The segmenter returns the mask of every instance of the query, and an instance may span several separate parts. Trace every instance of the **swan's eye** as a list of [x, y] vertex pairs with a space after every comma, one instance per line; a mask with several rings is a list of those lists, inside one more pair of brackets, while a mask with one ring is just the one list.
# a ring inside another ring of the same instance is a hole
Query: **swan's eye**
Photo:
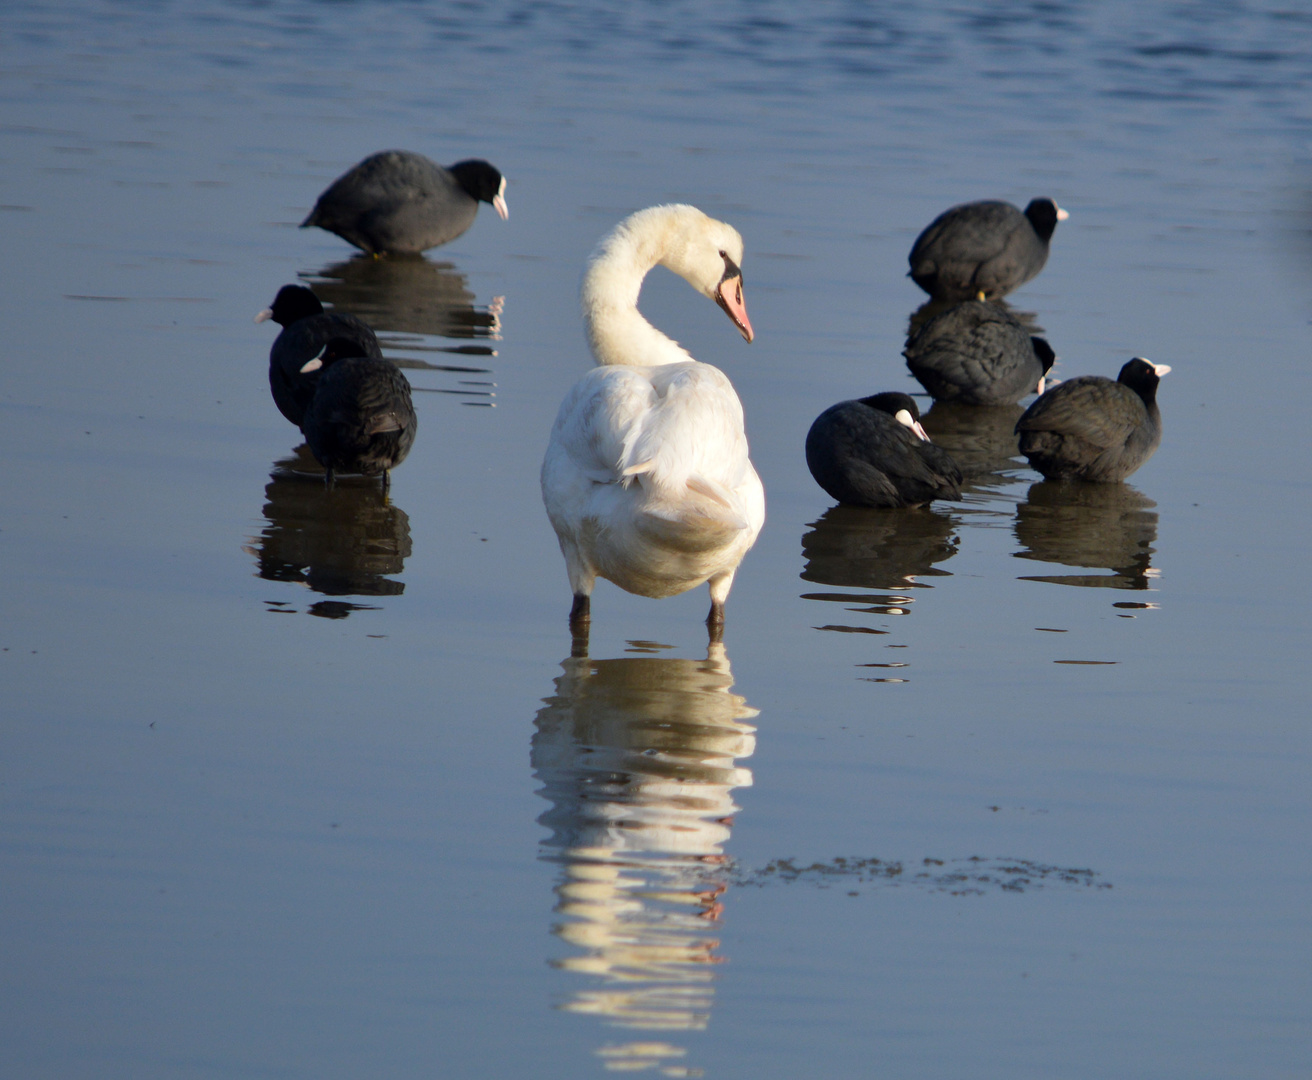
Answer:
[[719, 252], [720, 257], [724, 259], [728, 258], [726, 251], [725, 252], [722, 248]]

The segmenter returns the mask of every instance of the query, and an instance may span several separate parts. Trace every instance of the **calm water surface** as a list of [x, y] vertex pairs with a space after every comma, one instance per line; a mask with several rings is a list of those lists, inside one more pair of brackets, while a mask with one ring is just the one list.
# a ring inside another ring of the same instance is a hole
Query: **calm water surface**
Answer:
[[[1305, 1077], [1312, 1068], [1308, 693], [1312, 18], [1293, 4], [798, 5], [752, 4], [13, 4], [0, 35], [0, 224], [7, 254], [0, 398], [0, 663], [8, 706], [0, 732], [0, 1044], [13, 1077], [586, 1077], [627, 1070], [674, 1077]], [[538, 495], [539, 460], [560, 396], [588, 364], [575, 296], [586, 253], [624, 213], [667, 199], [692, 202], [740, 228], [754, 345], [663, 270], [643, 290], [645, 313], [738, 386], [770, 516], [732, 591], [724, 646], [706, 645], [704, 591], [657, 603], [600, 586], [586, 655], [569, 640], [567, 579]], [[812, 418], [835, 400], [911, 388], [899, 351], [922, 294], [904, 277], [909, 244], [935, 213], [967, 198], [1039, 196], [1069, 208], [1045, 272], [1010, 298], [1053, 342], [1060, 376], [1114, 373], [1135, 353], [1166, 364], [1163, 448], [1126, 486], [1075, 492], [1042, 483], [1013, 452], [1014, 410], [931, 410], [926, 425], [972, 474], [963, 501], [900, 514], [835, 509], [808, 476], [800, 447]], [[330, 495], [266, 389], [270, 327], [250, 318], [296, 279], [372, 323], [415, 386], [421, 434], [388, 499], [347, 480]], [[485, 211], [468, 234], [425, 259], [368, 262], [328, 234], [295, 228], [328, 181], [369, 152], [398, 145], [446, 161], [485, 155], [510, 177], [508, 223]]]

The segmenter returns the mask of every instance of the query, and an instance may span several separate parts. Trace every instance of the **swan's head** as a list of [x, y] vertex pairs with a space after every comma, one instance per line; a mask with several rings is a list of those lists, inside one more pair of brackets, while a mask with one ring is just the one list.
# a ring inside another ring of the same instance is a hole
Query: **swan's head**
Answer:
[[638, 212], [623, 220], [601, 243], [591, 263], [594, 271], [633, 258], [636, 269], [645, 274], [647, 268], [658, 263], [684, 278], [695, 290], [718, 303], [749, 343], [755, 336], [746, 311], [742, 288], [743, 239], [731, 225], [712, 218], [693, 206], [675, 204], [652, 207]]

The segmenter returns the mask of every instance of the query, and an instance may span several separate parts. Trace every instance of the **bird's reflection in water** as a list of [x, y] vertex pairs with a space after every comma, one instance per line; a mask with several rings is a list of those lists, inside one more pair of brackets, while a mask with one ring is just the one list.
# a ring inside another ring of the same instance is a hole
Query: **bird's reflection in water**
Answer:
[[[909, 315], [906, 336], [908, 342], [930, 320], [962, 302], [957, 300], [928, 300]], [[1022, 324], [1031, 334], [1040, 335], [1044, 333], [1043, 327], [1039, 325], [1037, 313], [1016, 309], [1004, 299], [995, 299], [988, 302], [995, 307], [1008, 313]]]
[[[450, 263], [434, 263], [417, 255], [376, 258], [361, 255], [302, 276], [325, 304], [363, 319], [379, 336], [385, 355], [404, 369], [448, 373], [454, 377], [448, 385], [436, 387], [420, 385], [411, 377], [415, 391], [453, 394], [464, 398], [467, 405], [491, 405], [494, 385], [489, 368], [479, 359], [496, 356], [495, 348], [486, 342], [499, 340], [504, 298], [498, 297], [485, 307], [476, 306], [465, 277]], [[454, 357], [451, 361], [431, 359], [445, 354]], [[435, 339], [456, 340], [464, 344], [452, 345]], [[455, 357], [471, 358], [462, 362]]]
[[[959, 550], [953, 517], [929, 508], [883, 509], [836, 506], [827, 510], [801, 539], [805, 564], [801, 577], [804, 581], [855, 589], [894, 590], [880, 593], [820, 592], [802, 593], [802, 598], [846, 605], [845, 611], [884, 616], [909, 614], [914, 600], [908, 591], [933, 587], [918, 578], [951, 575], [935, 565], [952, 557]], [[883, 634], [887, 632], [860, 625], [830, 623], [816, 629], [853, 633]]]
[[1110, 569], [1111, 574], [1025, 576], [1021, 579], [1070, 585], [1147, 591], [1158, 572], [1152, 565], [1159, 516], [1153, 511], [1155, 503], [1127, 484], [1061, 483], [1039, 482], [1030, 487], [1026, 501], [1018, 506], [1013, 531], [1023, 550], [1015, 553], [1018, 558], [1077, 567]]
[[977, 489], [1011, 483], [1016, 472], [1028, 467], [1020, 455], [1014, 427], [1024, 410], [1020, 405], [982, 406], [940, 401], [922, 416], [922, 424], [934, 443], [948, 452], [961, 467], [966, 486]]
[[[600, 660], [577, 655], [563, 661], [555, 692], [537, 715], [530, 760], [550, 808], [537, 820], [552, 832], [544, 842], [544, 857], [560, 863], [554, 933], [576, 951], [555, 965], [588, 979], [562, 1003], [566, 1011], [597, 1016], [614, 1026], [651, 1032], [701, 1031], [709, 1022], [718, 939], [711, 933], [722, 909], [724, 848], [736, 808], [731, 792], [752, 782], [751, 772], [736, 762], [753, 754], [755, 728], [746, 722], [758, 713], [731, 690], [733, 679], [723, 644], [711, 643], [705, 660], [637, 656]], [[670, 1076], [700, 1075], [678, 1062], [684, 1050], [669, 1043], [645, 1041], [607, 1046], [598, 1051], [608, 1069], [656, 1068]], [[647, 653], [663, 646], [630, 643]]]
[[[303, 445], [294, 456], [277, 462], [265, 489], [264, 528], [244, 549], [256, 559], [258, 576], [267, 580], [299, 583], [318, 593], [333, 597], [352, 596], [375, 597], [400, 595], [406, 586], [393, 576], [401, 573], [412, 548], [407, 514], [391, 503], [374, 478], [341, 478], [331, 491], [324, 489], [323, 471]], [[308, 613], [330, 618], [344, 618], [353, 611], [369, 606], [336, 600], [315, 603]], [[289, 610], [286, 605], [273, 605], [273, 610]]]

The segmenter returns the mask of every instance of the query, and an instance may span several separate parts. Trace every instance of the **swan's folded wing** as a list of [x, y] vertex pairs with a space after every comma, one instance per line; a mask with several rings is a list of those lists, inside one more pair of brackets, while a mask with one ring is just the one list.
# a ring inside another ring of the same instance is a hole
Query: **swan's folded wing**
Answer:
[[635, 369], [612, 366], [595, 368], [578, 381], [562, 403], [553, 434], [553, 440], [565, 448], [571, 460], [585, 476], [597, 483], [614, 483], [623, 480], [630, 466], [642, 464], [633, 455], [633, 445], [642, 429], [643, 419], [652, 409], [656, 396], [649, 380]]
[[651, 463], [645, 471], [653, 483], [668, 491], [699, 483], [704, 489], [733, 491], [743, 483], [750, 465], [741, 404], [728, 378], [717, 369], [699, 362], [648, 369], [655, 397], [654, 404], [641, 419], [641, 428], [631, 446], [631, 464]]

